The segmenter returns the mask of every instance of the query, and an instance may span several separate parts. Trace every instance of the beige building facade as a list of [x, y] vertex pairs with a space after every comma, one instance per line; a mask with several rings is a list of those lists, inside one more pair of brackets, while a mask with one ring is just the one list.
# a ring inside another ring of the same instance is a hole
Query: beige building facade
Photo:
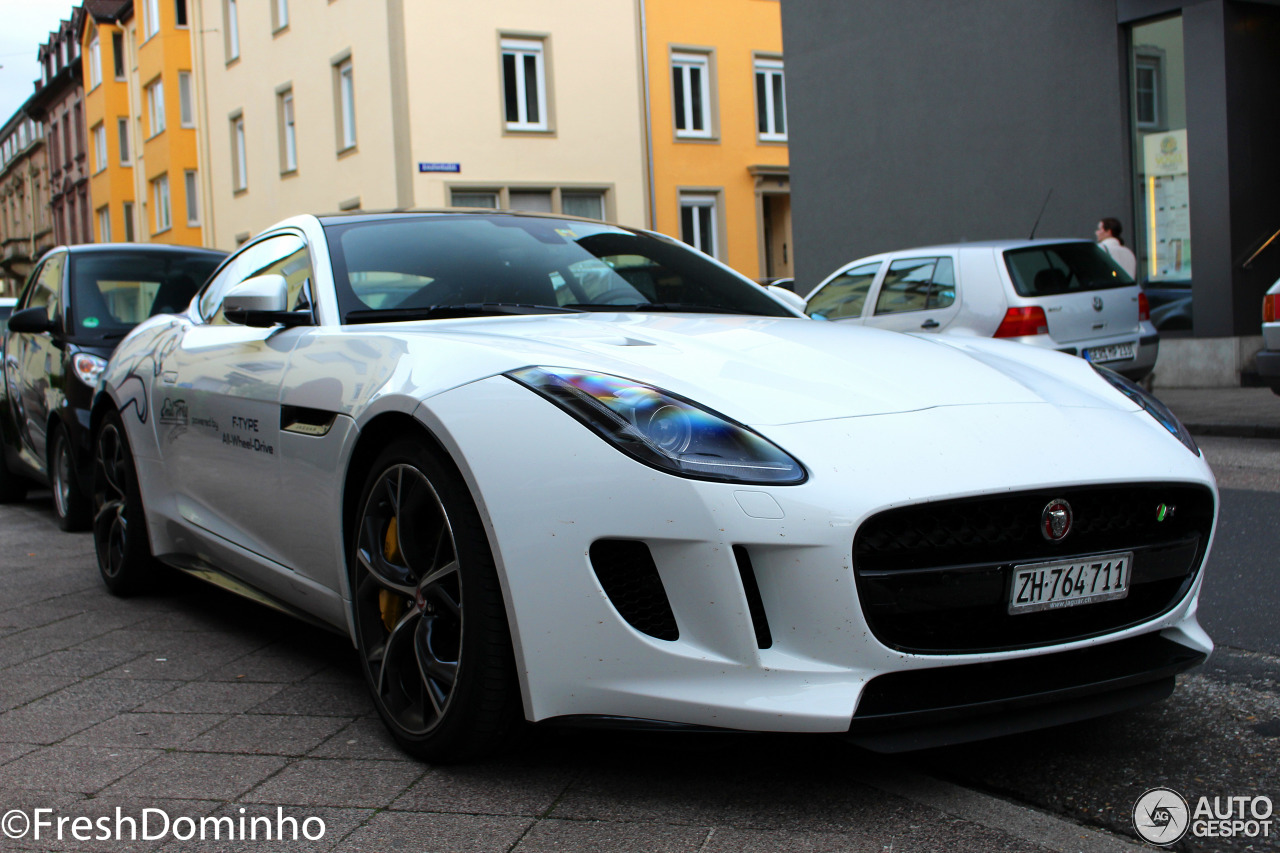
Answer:
[[301, 213], [455, 206], [497, 207], [564, 212], [645, 226], [648, 215], [638, 10], [634, 0], [470, 0], [465, 4], [438, 0], [194, 0], [193, 51], [202, 133], [200, 152], [206, 244], [230, 249], [277, 220]]

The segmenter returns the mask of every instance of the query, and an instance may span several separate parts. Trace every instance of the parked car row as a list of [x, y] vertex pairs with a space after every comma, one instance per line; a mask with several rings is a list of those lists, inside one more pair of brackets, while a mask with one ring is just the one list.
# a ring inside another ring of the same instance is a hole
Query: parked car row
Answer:
[[[29, 285], [6, 341], [8, 459], [21, 463], [6, 474], [67, 482], [49, 448], [73, 381], [99, 389], [78, 428], [92, 437], [91, 524], [101, 577], [115, 595], [147, 592], [162, 567], [185, 571], [351, 637], [378, 713], [403, 749], [432, 761], [469, 759], [501, 748], [528, 723], [830, 733], [888, 752], [958, 742], [1107, 714], [1161, 698], [1212, 650], [1195, 607], [1218, 508], [1215, 480], [1186, 429], [1154, 397], [1107, 366], [1140, 371], [1145, 353], [1135, 287], [1074, 242], [986, 245], [877, 256], [844, 269], [808, 301], [812, 315], [861, 322], [813, 322], [784, 299], [671, 238], [603, 223], [549, 215], [460, 211], [292, 218], [266, 230], [222, 262], [190, 301], [162, 313], [159, 293], [136, 288], [129, 313], [82, 306], [75, 273], [90, 257], [71, 250], [46, 260]], [[114, 336], [141, 318], [106, 363], [72, 364], [60, 380], [28, 378], [109, 325]], [[1008, 322], [1031, 347], [969, 334], [900, 334], [873, 327], [892, 316], [910, 330]], [[1071, 346], [1094, 362], [1050, 351]]]

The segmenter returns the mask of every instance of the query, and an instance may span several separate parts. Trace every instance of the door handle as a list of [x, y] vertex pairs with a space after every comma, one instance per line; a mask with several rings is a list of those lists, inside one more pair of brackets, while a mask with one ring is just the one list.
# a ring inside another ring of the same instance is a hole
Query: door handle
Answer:
[[940, 327], [940, 325], [935, 319], [929, 319], [920, 325], [922, 329], [935, 329]]

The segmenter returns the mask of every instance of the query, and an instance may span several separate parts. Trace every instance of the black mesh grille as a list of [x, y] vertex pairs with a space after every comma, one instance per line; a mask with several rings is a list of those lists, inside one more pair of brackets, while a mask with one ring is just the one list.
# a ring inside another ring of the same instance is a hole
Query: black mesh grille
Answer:
[[599, 540], [590, 547], [590, 558], [594, 572], [609, 599], [622, 618], [636, 630], [659, 639], [671, 641], [678, 639], [679, 633], [671, 606], [649, 549], [644, 542], [631, 540]]
[[[1066, 488], [915, 505], [882, 512], [861, 525], [854, 543], [855, 574], [864, 611], [875, 637], [892, 647], [912, 652], [957, 653], [1022, 648], [1094, 636], [1151, 619], [1168, 610], [1187, 592], [1204, 557], [1213, 516], [1212, 492], [1202, 486], [1147, 484]], [[1007, 606], [1013, 566], [1116, 551], [1134, 551], [1129, 595], [1123, 599], [1055, 610], [1009, 615]], [[1071, 532], [1061, 542], [1051, 542], [1041, 534], [1041, 517], [1049, 501], [1067, 499], [1074, 513]], [[1167, 507], [1162, 520], [1157, 508]]]

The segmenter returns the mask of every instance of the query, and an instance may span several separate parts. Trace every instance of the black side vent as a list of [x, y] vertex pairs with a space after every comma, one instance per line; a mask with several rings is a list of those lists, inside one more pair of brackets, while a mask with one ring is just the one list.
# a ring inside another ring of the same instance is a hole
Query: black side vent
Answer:
[[673, 641], [678, 639], [679, 633], [675, 618], [659, 574], [648, 547], [644, 542], [632, 540], [600, 540], [592, 544], [589, 555], [594, 572], [610, 601], [625, 621], [638, 631], [661, 640]]
[[772, 647], [772, 638], [757, 580], [753, 569], [748, 550], [744, 546], [734, 545], [733, 549], [747, 601], [758, 647], [764, 649]]

